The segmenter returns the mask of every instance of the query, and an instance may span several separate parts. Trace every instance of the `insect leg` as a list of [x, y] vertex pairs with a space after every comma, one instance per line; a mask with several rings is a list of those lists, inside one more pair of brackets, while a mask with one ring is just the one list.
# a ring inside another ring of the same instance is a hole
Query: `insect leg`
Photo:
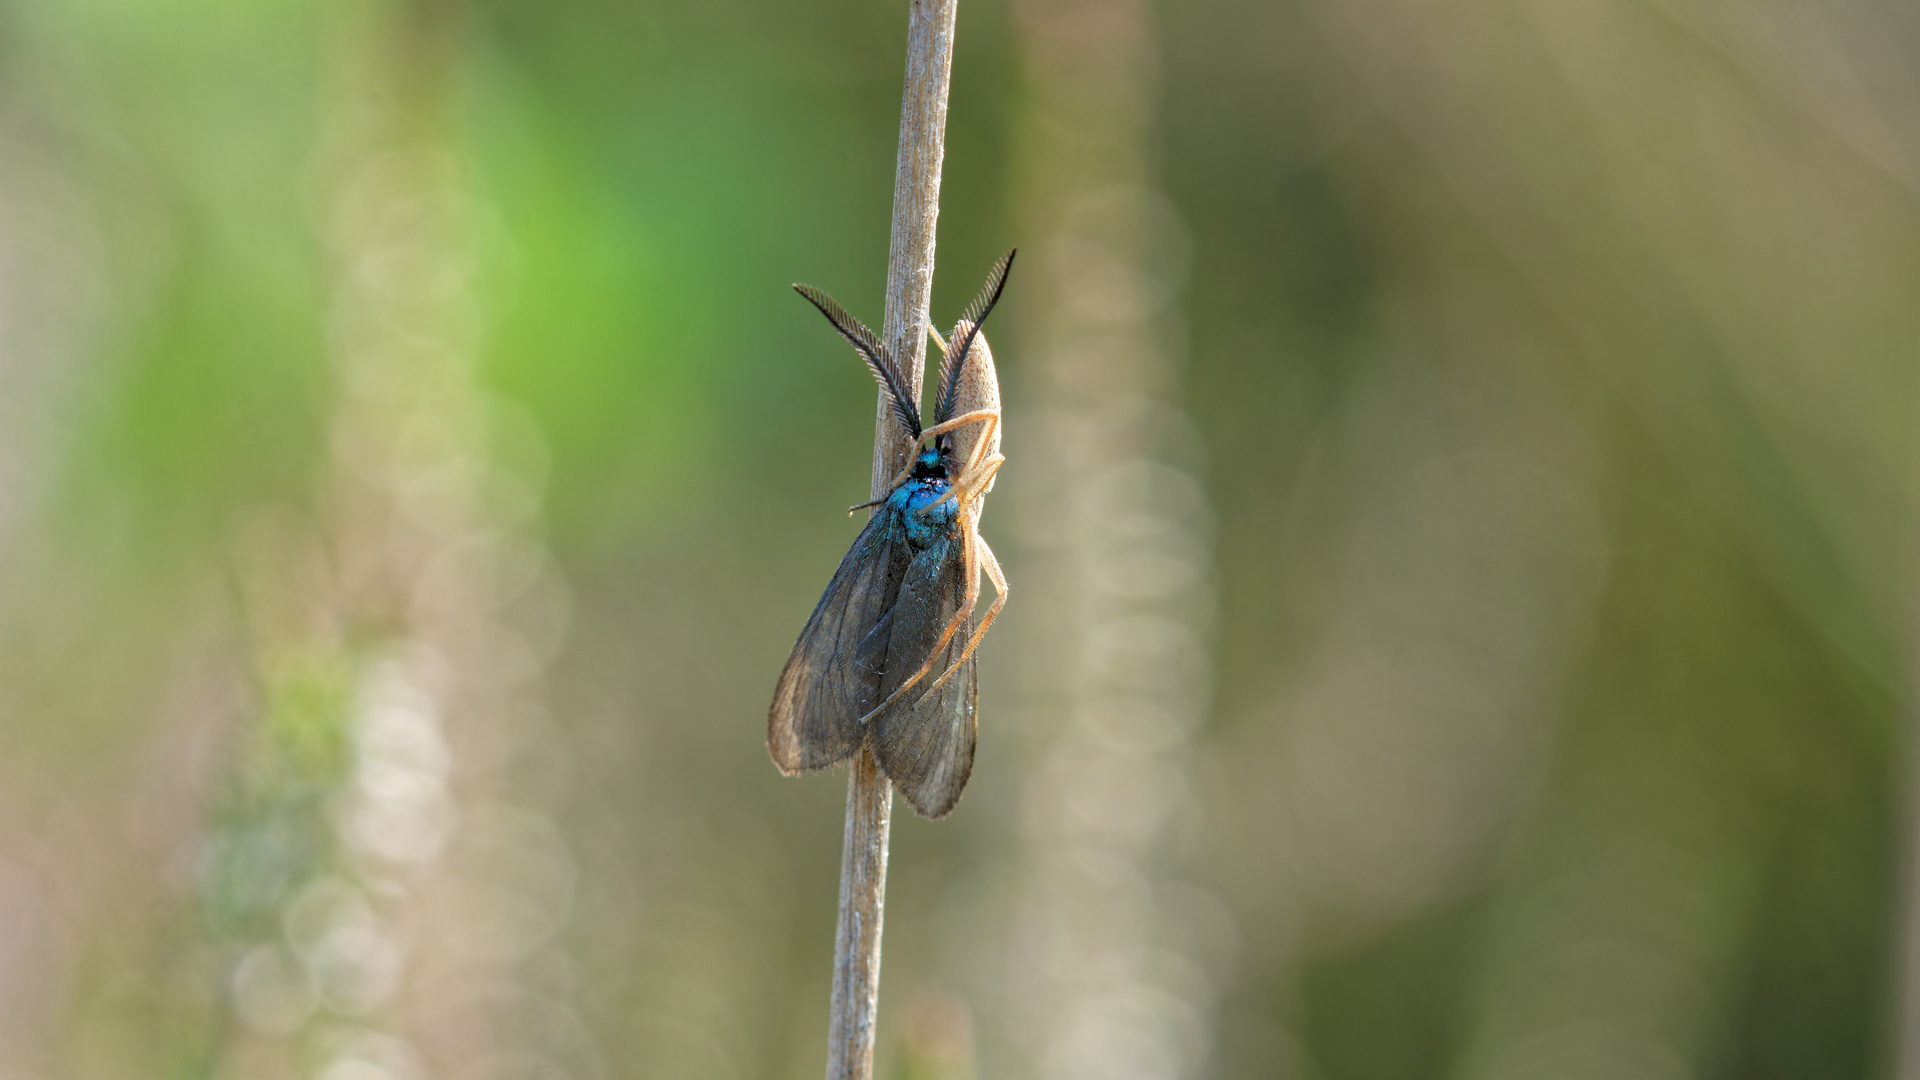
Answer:
[[[917, 454], [910, 454], [907, 465], [888, 483], [884, 494], [877, 498], [850, 507], [847, 514], [851, 515], [859, 510], [879, 505], [886, 501], [887, 497], [910, 477], [914, 464], [914, 459]], [[917, 448], [919, 440], [914, 440]]]
[[[975, 447], [973, 456], [977, 458], [983, 448], [988, 442], [995, 427], [999, 422], [999, 412], [983, 410], [964, 415], [928, 429], [922, 433], [922, 438], [943, 434], [969, 423], [985, 423], [986, 430]], [[908, 465], [889, 483], [887, 490], [888, 494], [905, 482], [911, 474], [914, 462], [910, 459]], [[885, 500], [884, 496], [850, 507], [847, 513], [851, 514], [861, 509], [877, 505]], [[950, 490], [936, 505], [954, 498], [954, 491]], [[970, 461], [962, 476], [970, 475], [975, 465]]]

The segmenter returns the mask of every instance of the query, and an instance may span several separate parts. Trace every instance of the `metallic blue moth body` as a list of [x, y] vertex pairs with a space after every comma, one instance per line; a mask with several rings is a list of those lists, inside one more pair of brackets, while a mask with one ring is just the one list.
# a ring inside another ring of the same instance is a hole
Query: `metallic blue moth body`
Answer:
[[[920, 479], [911, 479], [888, 496], [883, 505], [883, 512], [901, 514], [909, 544], [917, 550], [924, 550], [951, 532], [957, 523], [958, 511], [954, 500], [945, 499], [952, 485], [944, 475], [931, 475]], [[923, 465], [929, 458], [937, 458], [937, 452], [930, 449], [920, 455]]]
[[[1007, 253], [947, 345], [932, 427], [923, 429], [896, 363], [876, 337], [821, 292], [796, 286], [859, 351], [892, 403], [896, 415], [920, 445], [906, 471], [872, 504], [876, 510], [845, 556], [805, 626], [782, 673], [769, 712], [768, 747], [775, 764], [788, 775], [837, 763], [870, 746], [881, 768], [919, 814], [943, 817], [957, 802], [971, 772], [976, 736], [974, 650], [1005, 598], [1006, 586], [994, 556], [976, 531], [982, 498], [1002, 460], [997, 451], [998, 395], [989, 354], [977, 329], [998, 298], [1014, 253]], [[995, 582], [996, 600], [976, 629], [973, 617], [983, 570]], [[990, 406], [955, 415], [958, 406], [982, 401]]]

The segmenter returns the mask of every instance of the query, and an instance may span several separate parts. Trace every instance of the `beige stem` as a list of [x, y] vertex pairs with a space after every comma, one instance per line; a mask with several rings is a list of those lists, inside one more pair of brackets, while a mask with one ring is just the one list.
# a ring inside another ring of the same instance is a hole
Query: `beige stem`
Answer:
[[[907, 58], [882, 337], [896, 358], [915, 402], [921, 392], [954, 27], [957, 0], [911, 0]], [[851, 763], [840, 889], [827, 1080], [869, 1080], [872, 1070], [892, 789], [868, 749], [863, 747]], [[890, 479], [906, 464], [913, 446], [883, 393], [878, 404], [870, 496], [884, 496]]]

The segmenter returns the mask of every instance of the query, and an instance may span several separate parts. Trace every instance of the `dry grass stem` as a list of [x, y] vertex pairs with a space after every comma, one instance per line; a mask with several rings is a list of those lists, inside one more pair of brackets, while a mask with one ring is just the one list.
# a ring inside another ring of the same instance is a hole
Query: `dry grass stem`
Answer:
[[[921, 389], [957, 0], [912, 0], [882, 338], [897, 359], [916, 401]], [[827, 1078], [831, 1080], [868, 1080], [872, 1071], [892, 790], [869, 750], [863, 748], [851, 762], [839, 900]], [[870, 496], [878, 499], [910, 453], [909, 433], [899, 424], [883, 392], [878, 403]]]

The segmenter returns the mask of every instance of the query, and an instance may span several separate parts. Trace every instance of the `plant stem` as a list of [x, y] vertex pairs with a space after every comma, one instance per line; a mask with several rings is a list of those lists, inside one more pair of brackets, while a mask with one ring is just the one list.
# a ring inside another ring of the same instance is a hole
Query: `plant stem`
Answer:
[[[910, 0], [910, 20], [882, 338], [898, 361], [916, 402], [921, 391], [954, 29], [957, 0]], [[839, 900], [827, 1080], [869, 1080], [872, 1070], [892, 789], [869, 750], [864, 747], [851, 762]], [[882, 393], [878, 403], [870, 497], [878, 498], [909, 456], [912, 446]]]

